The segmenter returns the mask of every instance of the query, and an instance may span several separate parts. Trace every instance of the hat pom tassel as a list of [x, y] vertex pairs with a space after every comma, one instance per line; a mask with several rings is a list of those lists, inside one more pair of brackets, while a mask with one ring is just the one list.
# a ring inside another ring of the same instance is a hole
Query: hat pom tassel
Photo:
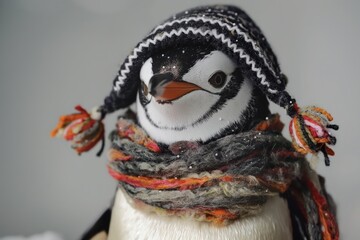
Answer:
[[324, 154], [325, 160], [325, 165], [328, 166], [330, 165], [330, 161], [329, 156], [334, 156], [334, 151], [327, 145], [335, 145], [336, 141], [336, 137], [332, 136], [329, 129], [338, 130], [338, 125], [328, 123], [333, 120], [333, 118], [330, 113], [323, 109], [318, 107], [312, 106], [301, 109], [298, 107], [296, 103], [294, 103], [288, 107], [288, 113], [292, 118], [289, 127], [291, 137], [294, 148], [299, 152], [303, 154], [311, 153], [315, 154], [320, 151]]
[[68, 115], [60, 116], [59, 122], [57, 126], [51, 133], [52, 137], [58, 136], [62, 136], [66, 141], [72, 141], [72, 148], [76, 150], [79, 155], [83, 152], [89, 151], [91, 149], [102, 139], [102, 145], [100, 150], [97, 155], [99, 156], [102, 152], [104, 147], [104, 125], [102, 122], [102, 118], [101, 113], [97, 110], [90, 114], [85, 109], [78, 105], [74, 108], [79, 112]]

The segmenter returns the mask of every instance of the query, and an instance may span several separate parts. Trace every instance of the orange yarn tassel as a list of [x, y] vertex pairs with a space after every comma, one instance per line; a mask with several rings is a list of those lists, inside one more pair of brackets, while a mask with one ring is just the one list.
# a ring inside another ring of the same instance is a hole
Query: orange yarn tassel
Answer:
[[72, 141], [72, 148], [76, 150], [78, 154], [88, 151], [94, 147], [102, 139], [102, 146], [98, 154], [99, 156], [103, 150], [104, 142], [104, 127], [103, 123], [99, 120], [92, 119], [90, 114], [84, 109], [79, 105], [74, 108], [80, 112], [60, 117], [59, 122], [57, 126], [51, 133], [52, 137], [58, 136], [62, 136], [67, 141]]
[[291, 121], [289, 125], [290, 134], [292, 138], [292, 142], [295, 149], [299, 152], [303, 154], [312, 153], [316, 153], [320, 151], [324, 154], [325, 158], [325, 162], [326, 166], [330, 166], [330, 161], [328, 155], [333, 156], [335, 152], [327, 146], [336, 144], [336, 138], [332, 136], [328, 129], [338, 130], [338, 125], [329, 124], [329, 122], [333, 120], [333, 117], [326, 111], [324, 109], [312, 106], [303, 109], [299, 109], [296, 103], [292, 106], [296, 112]]

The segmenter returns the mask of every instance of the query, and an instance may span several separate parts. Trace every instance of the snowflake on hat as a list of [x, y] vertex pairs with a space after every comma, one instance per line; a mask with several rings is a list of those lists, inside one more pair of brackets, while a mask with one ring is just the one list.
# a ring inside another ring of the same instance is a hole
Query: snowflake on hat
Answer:
[[[323, 152], [326, 166], [330, 164], [329, 156], [335, 155], [330, 146], [337, 142], [329, 129], [338, 130], [338, 125], [330, 124], [332, 117], [326, 110], [316, 107], [299, 108], [295, 100], [286, 90], [287, 79], [281, 71], [276, 57], [258, 26], [246, 13], [237, 7], [220, 5], [194, 8], [175, 15], [154, 28], [133, 50], [125, 60], [113, 82], [113, 87], [109, 96], [105, 98], [104, 104], [90, 113], [78, 106], [78, 113], [62, 117], [51, 135], [60, 135], [72, 142], [72, 146], [79, 154], [89, 150], [104, 138], [104, 126], [102, 121], [106, 115], [136, 103], [137, 113], [129, 111], [117, 121], [116, 128], [110, 135], [112, 146], [109, 152], [109, 172], [119, 183], [119, 189], [112, 211], [102, 218], [111, 221], [104, 230], [108, 232], [110, 223], [110, 236], [127, 236], [126, 239], [170, 239], [172, 232], [161, 231], [161, 236], [151, 228], [156, 227], [163, 229], [178, 229], [181, 238], [212, 239], [214, 232], [219, 230], [224, 239], [339, 239], [339, 234], [332, 202], [325, 190], [323, 179], [312, 170], [303, 155]], [[289, 127], [292, 144], [281, 135], [282, 125], [278, 115], [269, 113], [269, 100], [285, 108], [291, 119]], [[145, 225], [144, 236], [138, 233], [137, 225]], [[86, 238], [99, 232], [95, 225]], [[125, 224], [125, 219], [129, 219], [132, 224]], [[144, 217], [143, 212], [148, 212], [149, 216]]]

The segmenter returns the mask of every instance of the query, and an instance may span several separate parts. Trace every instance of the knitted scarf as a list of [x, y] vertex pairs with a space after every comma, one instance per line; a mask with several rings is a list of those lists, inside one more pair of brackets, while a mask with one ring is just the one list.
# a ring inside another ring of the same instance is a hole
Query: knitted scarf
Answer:
[[109, 153], [109, 173], [118, 180], [127, 194], [139, 204], [146, 203], [142, 206], [152, 206], [152, 210], [164, 214], [171, 215], [190, 216], [199, 220], [212, 222], [218, 224], [225, 224], [233, 220], [251, 215], [258, 214], [268, 199], [286, 191], [294, 179], [300, 177], [305, 162], [302, 155], [293, 150], [291, 143], [284, 138], [280, 133], [282, 125], [277, 114], [271, 118], [259, 124], [253, 130], [223, 137], [205, 144], [185, 141], [173, 143], [166, 149], [162, 149], [152, 140], [147, 136], [145, 132], [130, 120], [120, 118], [117, 124], [117, 130], [111, 133], [112, 147]]
[[169, 146], [160, 146], [154, 141], [138, 126], [131, 119], [119, 118], [116, 129], [110, 135], [112, 146], [108, 154], [109, 160], [108, 168], [109, 172], [119, 183], [133, 201], [134, 207], [164, 215], [171, 215], [187, 217], [220, 225], [226, 225], [235, 220], [260, 213], [269, 198], [280, 195], [287, 199], [292, 221], [294, 239], [308, 239], [321, 240], [339, 239], [339, 234], [335, 216], [335, 208], [324, 187], [323, 179], [318, 177], [322, 185], [316, 187], [309, 176], [311, 171], [309, 165], [302, 155], [295, 151], [290, 142], [281, 135], [282, 125], [277, 114], [261, 122], [250, 131], [237, 133], [206, 143], [186, 141], [177, 142]]

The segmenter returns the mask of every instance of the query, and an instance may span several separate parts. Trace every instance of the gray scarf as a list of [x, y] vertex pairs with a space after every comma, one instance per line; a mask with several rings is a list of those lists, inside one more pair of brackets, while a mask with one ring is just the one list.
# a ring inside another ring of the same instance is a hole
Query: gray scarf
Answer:
[[110, 173], [119, 183], [136, 204], [161, 214], [170, 215], [188, 216], [203, 221], [208, 221], [217, 224], [226, 224], [232, 221], [246, 216], [258, 214], [268, 199], [286, 191], [295, 178], [300, 178], [304, 169], [308, 167], [302, 155], [294, 150], [291, 143], [280, 134], [282, 125], [277, 114], [268, 120], [262, 122], [250, 131], [229, 135], [205, 144], [185, 141], [179, 142], [160, 148], [154, 141], [150, 139], [142, 129], [130, 120], [120, 118], [117, 124], [117, 128], [110, 136], [112, 143], [112, 147], [109, 154], [110, 161], [108, 167]]

